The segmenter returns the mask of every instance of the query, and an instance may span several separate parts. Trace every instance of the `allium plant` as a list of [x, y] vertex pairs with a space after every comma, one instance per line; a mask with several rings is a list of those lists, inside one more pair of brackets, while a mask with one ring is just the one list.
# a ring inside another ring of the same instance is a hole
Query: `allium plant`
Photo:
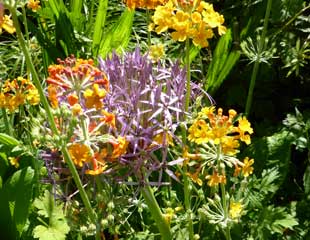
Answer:
[[167, 162], [167, 149], [169, 145], [173, 144], [173, 139], [177, 139], [175, 136], [174, 131], [184, 118], [184, 108], [186, 73], [181, 69], [178, 63], [169, 63], [168, 67], [159, 63], [155, 65], [149, 60], [147, 55], [142, 55], [138, 47], [133, 53], [125, 53], [122, 58], [114, 53], [108, 60], [100, 60], [100, 69], [106, 73], [110, 83], [110, 90], [105, 99], [105, 105], [108, 111], [113, 113], [117, 116], [116, 127], [113, 131], [118, 135], [126, 136], [127, 141], [129, 141], [127, 153], [120, 157], [120, 165], [128, 168], [127, 176], [136, 176], [136, 180], [144, 182], [146, 177], [150, 175], [153, 171], [160, 172], [160, 177], [163, 169], [170, 175], [173, 173], [167, 168], [170, 162]]

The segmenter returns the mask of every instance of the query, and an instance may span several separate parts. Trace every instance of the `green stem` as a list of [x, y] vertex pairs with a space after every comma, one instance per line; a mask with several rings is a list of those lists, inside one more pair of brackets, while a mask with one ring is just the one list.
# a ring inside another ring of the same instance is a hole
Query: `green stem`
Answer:
[[172, 238], [169, 225], [165, 219], [164, 218], [151, 188], [148, 183], [141, 189], [141, 193], [145, 201], [158, 228], [160, 233], [163, 240], [171, 240]]
[[7, 134], [13, 137], [14, 135], [13, 131], [11, 127], [11, 123], [10, 125], [6, 111], [6, 109], [4, 108], [2, 108], [2, 116], [4, 120], [5, 129]]
[[191, 87], [190, 84], [191, 80], [190, 65], [190, 42], [189, 38], [186, 39], [185, 52], [185, 58], [186, 74], [186, 91], [185, 108], [185, 112], [188, 112], [190, 100]]
[[188, 225], [189, 238], [190, 240], [194, 239], [194, 234], [192, 218], [191, 202], [190, 198], [191, 194], [191, 191], [189, 179], [187, 175], [186, 176], [187, 170], [187, 166], [184, 167], [184, 172], [183, 176], [184, 180], [184, 201], [186, 212], [187, 221]]
[[[149, 48], [151, 45], [151, 31], [148, 31], [147, 29], [147, 42]], [[148, 8], [146, 11], [147, 23], [147, 28], [151, 20], [150, 12]]]
[[[188, 165], [184, 164], [183, 169], [184, 188], [184, 203], [186, 211], [186, 214], [188, 226], [189, 238], [190, 240], [194, 239], [194, 234], [192, 218], [191, 203], [191, 198], [190, 200], [191, 192], [191, 188], [189, 179], [186, 173], [187, 173], [187, 166]], [[181, 132], [182, 130], [182, 141], [185, 147], [186, 145], [186, 126], [182, 125]]]
[[[53, 115], [48, 103], [48, 101], [44, 93], [44, 91], [39, 79], [38, 75], [32, 62], [31, 57], [25, 43], [25, 41], [20, 28], [15, 8], [8, 5], [6, 7], [10, 10], [12, 17], [13, 22], [16, 29], [17, 38], [23, 53], [24, 53], [27, 65], [32, 75], [32, 79], [34, 83], [38, 90], [40, 97], [40, 99], [46, 112], [49, 123], [54, 136], [59, 136], [59, 133], [55, 123]], [[88, 212], [89, 216], [94, 223], [96, 223], [96, 215], [92, 208], [89, 200], [85, 190], [80, 179], [77, 171], [66, 146], [65, 143], [61, 143], [61, 151], [63, 155], [64, 159], [67, 164], [81, 196], [83, 202]]]
[[258, 47], [257, 59], [255, 61], [251, 77], [250, 83], [249, 90], [246, 103], [245, 114], [247, 116], [249, 115], [252, 103], [254, 89], [258, 71], [259, 70], [259, 66], [261, 59], [261, 55], [263, 51], [264, 47], [265, 39], [267, 31], [269, 18], [272, 4], [272, 0], [268, 0], [266, 9], [264, 21], [262, 34], [260, 40]]
[[[226, 193], [225, 183], [220, 183], [221, 196], [223, 209], [224, 211], [224, 219], [227, 219], [229, 216], [228, 211], [228, 209], [229, 211], [227, 202]], [[221, 163], [222, 147], [220, 143], [217, 148], [217, 171], [222, 174], [223, 170], [221, 166]], [[225, 237], [227, 240], [231, 240], [230, 230], [230, 226], [228, 224], [224, 230], [224, 233]]]

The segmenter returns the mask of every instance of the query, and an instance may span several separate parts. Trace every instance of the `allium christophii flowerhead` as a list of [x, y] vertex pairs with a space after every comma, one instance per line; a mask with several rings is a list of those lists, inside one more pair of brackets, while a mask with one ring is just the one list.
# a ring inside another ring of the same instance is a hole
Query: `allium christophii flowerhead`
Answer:
[[[111, 57], [105, 60], [100, 59], [100, 69], [106, 73], [110, 83], [110, 89], [105, 98], [105, 105], [109, 111], [115, 113], [117, 117], [116, 126], [116, 131], [120, 136], [125, 136], [129, 142], [126, 154], [121, 157], [121, 163], [130, 167], [131, 171], [140, 174], [141, 169], [152, 171], [160, 169], [165, 164], [166, 158], [166, 151], [169, 144], [172, 144], [172, 138], [175, 138], [174, 133], [175, 128], [179, 124], [184, 112], [185, 81], [186, 79], [185, 70], [180, 68], [178, 63], [170, 63], [168, 67], [163, 66], [160, 64], [154, 65], [147, 55], [142, 55], [138, 47], [133, 53], [126, 53], [121, 57], [113, 53]], [[158, 159], [153, 152], [157, 150], [162, 150], [162, 160]]]

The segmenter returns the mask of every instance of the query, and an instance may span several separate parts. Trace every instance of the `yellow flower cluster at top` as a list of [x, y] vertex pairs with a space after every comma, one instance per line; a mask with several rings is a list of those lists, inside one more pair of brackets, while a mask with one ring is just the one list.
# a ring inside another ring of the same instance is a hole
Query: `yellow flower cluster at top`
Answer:
[[16, 30], [13, 24], [13, 22], [10, 17], [10, 16], [4, 14], [4, 7], [2, 3], [0, 3], [0, 34], [2, 33], [2, 29], [3, 29], [8, 32], [8, 33], [13, 34]]
[[0, 90], [0, 108], [5, 108], [9, 110], [10, 112], [14, 112], [18, 107], [26, 103], [28, 103], [32, 105], [36, 105], [39, 103], [40, 99], [37, 88], [32, 84], [30, 80], [22, 78], [23, 77], [18, 77], [17, 79], [11, 80], [6, 80], [2, 86]]
[[158, 6], [161, 5], [165, 4], [168, 1], [166, 0], [124, 0], [125, 3], [129, 9], [141, 8], [154, 9]]
[[155, 30], [155, 32], [159, 34], [172, 29], [171, 37], [176, 41], [184, 41], [189, 38], [193, 41], [194, 45], [199, 46], [203, 48], [208, 46], [208, 39], [211, 39], [214, 35], [213, 29], [217, 28], [219, 36], [226, 32], [226, 27], [223, 25], [224, 21], [224, 17], [214, 10], [213, 5], [203, 1], [197, 0], [169, 0], [165, 5], [157, 7], [152, 18], [153, 23], [149, 24], [149, 30]]
[[203, 108], [189, 129], [189, 134], [188, 139], [192, 142], [199, 144], [211, 142], [216, 145], [221, 144], [222, 152], [227, 155], [235, 155], [239, 146], [239, 141], [245, 142], [246, 144], [250, 144], [251, 142], [250, 136], [253, 132], [251, 125], [246, 118], [247, 117], [242, 117], [237, 120], [238, 125], [234, 127], [234, 121], [237, 114], [235, 110], [229, 110], [229, 116], [223, 115], [223, 111], [220, 107], [217, 111], [217, 114], [215, 114], [215, 106]]

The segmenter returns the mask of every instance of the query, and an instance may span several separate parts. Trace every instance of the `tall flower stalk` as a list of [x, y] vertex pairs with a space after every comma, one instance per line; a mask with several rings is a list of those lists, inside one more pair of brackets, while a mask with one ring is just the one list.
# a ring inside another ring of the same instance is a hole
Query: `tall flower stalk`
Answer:
[[267, 3], [264, 21], [262, 33], [260, 40], [258, 44], [258, 49], [256, 61], [255, 61], [251, 77], [249, 89], [247, 98], [246, 103], [245, 111], [245, 115], [248, 116], [250, 113], [253, 97], [254, 89], [257, 76], [259, 69], [259, 65], [261, 61], [261, 54], [263, 53], [264, 49], [265, 39], [268, 27], [268, 23], [272, 4], [272, 0], [268, 0]]
[[[120, 135], [125, 135], [128, 141], [127, 152], [121, 156], [118, 162], [113, 169], [116, 179], [121, 182], [125, 182], [129, 176], [141, 186], [141, 193], [149, 209], [163, 239], [172, 239], [169, 224], [165, 219], [160, 209], [150, 185], [153, 172], [159, 173], [159, 179], [154, 184], [160, 186], [162, 181], [161, 177], [164, 172], [174, 177], [172, 171], [168, 169], [169, 164], [167, 153], [169, 145], [173, 144], [173, 139], [179, 142], [174, 133], [184, 116], [184, 107], [186, 76], [185, 70], [180, 68], [178, 63], [153, 64], [147, 55], [142, 55], [138, 47], [133, 53], [126, 53], [121, 57], [113, 53], [111, 58], [104, 60], [100, 60], [100, 68], [106, 73], [109, 80], [111, 88], [106, 98], [105, 106], [107, 106], [108, 111], [115, 113], [117, 117], [114, 133]], [[117, 173], [125, 170], [125, 174], [118, 176]]]
[[233, 109], [229, 110], [228, 116], [224, 115], [220, 107], [215, 114], [215, 107], [207, 107], [202, 109], [188, 130], [188, 141], [195, 145], [190, 145], [192, 150], [196, 152], [195, 154], [185, 151], [184, 156], [188, 165], [188, 170], [187, 174], [192, 181], [202, 187], [205, 178], [207, 181], [207, 185], [213, 188], [215, 193], [214, 199], [208, 198], [208, 204], [206, 204], [199, 210], [209, 219], [210, 223], [217, 224], [222, 229], [227, 240], [231, 240], [230, 230], [232, 223], [241, 216], [242, 208], [242, 204], [239, 198], [235, 201], [226, 188], [226, 184], [229, 179], [228, 174], [230, 168], [235, 168], [234, 173], [234, 177], [238, 177], [241, 171], [244, 177], [248, 177], [253, 171], [252, 165], [255, 160], [246, 158], [243, 162], [237, 159], [236, 155], [239, 151], [240, 142], [244, 142], [249, 145], [251, 141], [250, 135], [254, 132], [245, 116], [237, 118], [237, 113]]

